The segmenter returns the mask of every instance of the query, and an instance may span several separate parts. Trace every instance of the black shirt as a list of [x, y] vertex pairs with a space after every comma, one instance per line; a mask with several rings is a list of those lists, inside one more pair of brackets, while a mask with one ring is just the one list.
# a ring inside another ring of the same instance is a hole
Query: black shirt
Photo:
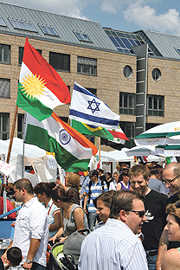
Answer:
[[160, 237], [164, 227], [166, 223], [166, 214], [165, 210], [167, 203], [167, 196], [158, 192], [152, 190], [145, 196], [144, 201], [144, 203], [147, 215], [147, 221], [143, 223], [142, 230], [143, 235], [144, 233], [144, 238], [143, 243], [145, 250], [151, 250], [158, 249]]

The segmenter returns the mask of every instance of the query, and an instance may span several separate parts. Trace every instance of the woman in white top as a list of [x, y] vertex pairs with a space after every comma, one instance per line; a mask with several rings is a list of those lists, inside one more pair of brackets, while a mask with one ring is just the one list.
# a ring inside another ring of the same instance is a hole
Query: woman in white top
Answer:
[[119, 174], [116, 170], [113, 174], [113, 181], [111, 181], [109, 186], [109, 190], [112, 190], [117, 191], [118, 189], [119, 178]]
[[49, 234], [49, 238], [50, 238], [56, 234], [60, 227], [64, 228], [63, 227], [63, 224], [61, 210], [54, 204], [50, 194], [51, 194], [52, 189], [57, 185], [54, 183], [41, 182], [37, 184], [34, 189], [34, 192], [41, 203], [43, 203], [48, 213]]

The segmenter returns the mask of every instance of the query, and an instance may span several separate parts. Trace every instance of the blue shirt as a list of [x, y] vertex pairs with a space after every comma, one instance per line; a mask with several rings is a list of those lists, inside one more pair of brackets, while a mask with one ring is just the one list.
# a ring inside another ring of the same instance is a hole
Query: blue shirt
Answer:
[[[100, 179], [99, 178], [97, 183], [96, 183], [92, 181], [92, 184], [90, 188], [90, 193], [91, 191], [89, 203], [87, 205], [88, 212], [96, 212], [96, 209], [94, 205], [93, 200], [95, 200], [98, 196], [104, 192], [108, 191], [108, 189], [106, 184], [105, 181], [103, 186], [102, 187], [102, 183]], [[85, 190], [86, 194], [89, 194], [89, 182], [86, 186]], [[104, 185], [104, 189], [103, 191], [103, 187]]]

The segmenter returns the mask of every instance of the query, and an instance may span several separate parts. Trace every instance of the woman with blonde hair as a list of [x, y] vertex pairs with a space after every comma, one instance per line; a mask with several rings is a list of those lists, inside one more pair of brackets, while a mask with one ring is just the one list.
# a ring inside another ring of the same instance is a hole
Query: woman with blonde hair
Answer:
[[[168, 215], [167, 218], [167, 224], [165, 227], [165, 229], [167, 233], [168, 241], [179, 241], [180, 243], [180, 200], [176, 202], [176, 203], [168, 205], [166, 211]], [[161, 259], [161, 270], [179, 270], [180, 268], [180, 247], [176, 248], [173, 248], [165, 251]]]

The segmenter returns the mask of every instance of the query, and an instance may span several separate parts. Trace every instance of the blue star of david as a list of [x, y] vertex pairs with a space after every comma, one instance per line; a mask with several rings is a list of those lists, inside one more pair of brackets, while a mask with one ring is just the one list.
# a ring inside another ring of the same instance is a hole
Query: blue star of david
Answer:
[[95, 99], [94, 97], [92, 101], [88, 101], [89, 105], [88, 105], [87, 109], [91, 110], [94, 115], [95, 111], [100, 111], [99, 107], [100, 105], [100, 103], [95, 100]]

